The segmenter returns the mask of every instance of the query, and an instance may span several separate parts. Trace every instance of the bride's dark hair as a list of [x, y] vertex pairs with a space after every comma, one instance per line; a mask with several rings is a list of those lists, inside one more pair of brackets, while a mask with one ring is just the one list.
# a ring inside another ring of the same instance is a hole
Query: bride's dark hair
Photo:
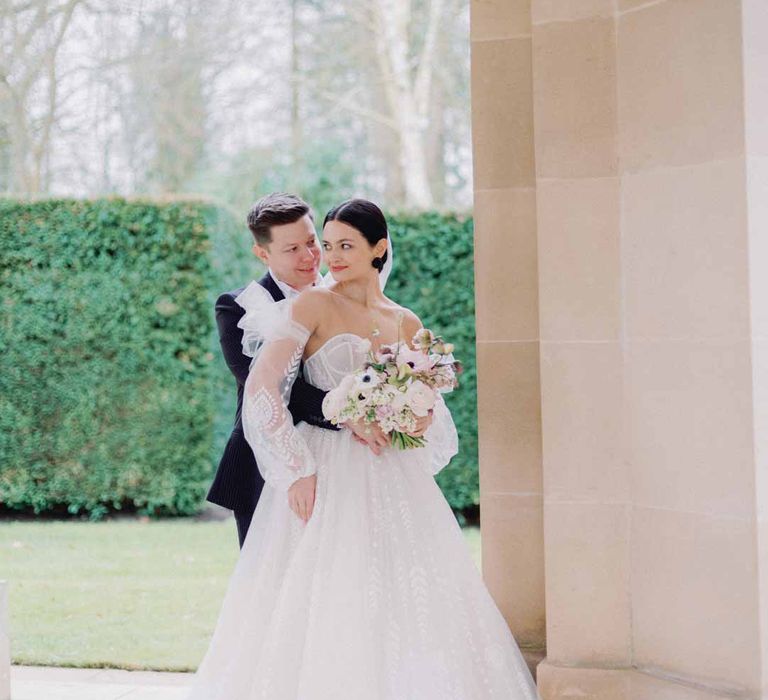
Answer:
[[[379, 241], [388, 237], [388, 230], [385, 216], [379, 207], [374, 203], [364, 199], [350, 199], [336, 206], [327, 213], [323, 223], [323, 228], [330, 221], [340, 221], [358, 230], [372, 247]], [[373, 265], [380, 273], [389, 254], [386, 250], [381, 257], [374, 258]]]

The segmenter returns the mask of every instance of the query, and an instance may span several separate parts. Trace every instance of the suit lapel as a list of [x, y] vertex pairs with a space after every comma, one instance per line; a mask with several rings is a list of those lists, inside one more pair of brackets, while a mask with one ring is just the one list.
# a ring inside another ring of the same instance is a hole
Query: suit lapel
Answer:
[[284, 300], [285, 296], [268, 271], [258, 282], [258, 283], [268, 291], [273, 298], [275, 302]]

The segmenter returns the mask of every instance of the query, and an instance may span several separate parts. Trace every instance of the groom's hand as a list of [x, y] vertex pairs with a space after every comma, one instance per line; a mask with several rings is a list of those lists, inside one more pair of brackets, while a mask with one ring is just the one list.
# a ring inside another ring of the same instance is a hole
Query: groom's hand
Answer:
[[382, 430], [378, 423], [367, 423], [363, 418], [355, 422], [347, 422], [345, 425], [351, 430], [356, 441], [369, 447], [376, 455], [380, 454], [382, 449], [389, 443], [389, 439]]
[[289, 505], [293, 512], [306, 523], [310, 518], [314, 509], [317, 476], [314, 474], [309, 476], [297, 479], [290, 487], [288, 491], [288, 499]]

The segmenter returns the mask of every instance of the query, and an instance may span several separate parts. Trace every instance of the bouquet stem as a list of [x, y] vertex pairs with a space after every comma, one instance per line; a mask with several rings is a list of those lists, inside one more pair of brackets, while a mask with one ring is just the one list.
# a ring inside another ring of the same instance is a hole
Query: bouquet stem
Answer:
[[392, 447], [403, 450], [413, 448], [418, 448], [423, 447], [426, 443], [423, 437], [415, 437], [399, 431], [392, 431], [390, 439]]

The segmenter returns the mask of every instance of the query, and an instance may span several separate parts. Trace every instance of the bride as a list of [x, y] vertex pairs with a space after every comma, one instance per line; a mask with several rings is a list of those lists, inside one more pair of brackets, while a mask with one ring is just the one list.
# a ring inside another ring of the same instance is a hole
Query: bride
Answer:
[[211, 643], [196, 675], [189, 700], [533, 700], [539, 695], [516, 643], [477, 572], [458, 525], [433, 477], [457, 451], [457, 435], [443, 399], [435, 405], [434, 420], [425, 432], [426, 447], [401, 451], [386, 446], [378, 455], [355, 439], [352, 431], [326, 431], [304, 423], [295, 426], [286, 408], [290, 387], [301, 366], [308, 382], [328, 391], [363, 363], [370, 348], [412, 338], [422, 326], [416, 315], [385, 297], [381, 289], [393, 257], [385, 219], [376, 204], [357, 199], [340, 204], [325, 217], [322, 245], [334, 284], [305, 291], [293, 302], [267, 303], [258, 284], [249, 285], [238, 300], [245, 309], [243, 346], [249, 350], [260, 344], [245, 387], [244, 429], [266, 483], [229, 586]]

